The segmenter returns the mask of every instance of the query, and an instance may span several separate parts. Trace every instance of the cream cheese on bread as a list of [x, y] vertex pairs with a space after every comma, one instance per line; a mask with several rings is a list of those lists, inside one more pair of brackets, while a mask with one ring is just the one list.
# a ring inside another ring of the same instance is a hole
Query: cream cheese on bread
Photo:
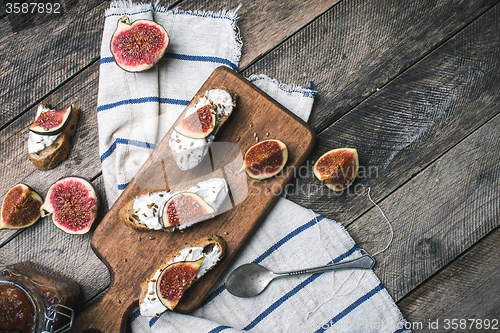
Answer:
[[[158, 230], [163, 229], [163, 225], [158, 218], [158, 214], [163, 204], [173, 196], [179, 193], [186, 192], [197, 194], [207, 202], [214, 210], [216, 215], [218, 210], [228, 195], [228, 190], [226, 181], [222, 178], [213, 178], [199, 183], [185, 191], [164, 191], [146, 194], [136, 198], [134, 201], [133, 208], [141, 223], [148, 227], [150, 229]], [[177, 226], [177, 229], [184, 229], [195, 223], [201, 222], [197, 221], [193, 223], [187, 223]], [[211, 217], [207, 215], [207, 219]]]
[[[188, 170], [194, 168], [202, 161], [215, 137], [211, 134], [205, 138], [190, 138], [179, 133], [173, 129], [169, 143], [169, 145], [172, 150], [175, 161], [181, 170]], [[229, 92], [224, 89], [211, 89], [204, 94], [194, 106], [188, 108], [185, 113], [184, 117], [186, 117], [205, 105], [212, 104], [216, 106], [216, 129], [219, 125], [219, 120], [227, 118], [232, 112], [235, 106], [233, 98]]]
[[[29, 130], [28, 145], [28, 152], [31, 154], [36, 153], [48, 147], [58, 138], [60, 134], [54, 135], [42, 135], [34, 133]], [[42, 112], [54, 111], [42, 104], [40, 104], [37, 109], [37, 111], [35, 119], [37, 119]]]
[[[201, 277], [219, 261], [221, 257], [222, 251], [218, 244], [214, 244], [214, 245], [209, 253], [204, 253], [204, 247], [189, 247], [182, 250], [180, 254], [167, 263], [169, 264], [182, 261], [195, 261], [203, 257], [205, 257], [198, 271], [196, 278], [197, 279]], [[147, 291], [147, 295], [144, 299], [140, 301], [140, 312], [142, 316], [149, 317], [156, 317], [168, 309], [165, 307], [157, 297], [156, 290], [157, 281], [162, 271], [160, 268], [154, 274], [152, 279], [148, 282]]]

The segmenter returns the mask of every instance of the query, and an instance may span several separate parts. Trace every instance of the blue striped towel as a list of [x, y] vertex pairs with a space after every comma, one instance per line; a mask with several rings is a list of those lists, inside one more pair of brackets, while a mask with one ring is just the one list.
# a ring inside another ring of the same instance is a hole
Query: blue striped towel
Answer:
[[[237, 70], [241, 47], [236, 25], [236, 11], [212, 12], [187, 12], [162, 8], [143, 3], [113, 2], [107, 11], [103, 37], [99, 87], [98, 114], [101, 159], [108, 201], [113, 203], [201, 85], [215, 68], [223, 64]], [[225, 275], [199, 308], [189, 316], [168, 311], [155, 318], [142, 318], [137, 308], [130, 316], [131, 332], [241, 332], [405, 332], [405, 320], [385, 288], [371, 270], [346, 270], [275, 280], [260, 296], [245, 299], [232, 296], [224, 287]], [[227, 273], [247, 262], [260, 263], [275, 271], [285, 271], [335, 263], [359, 257], [362, 251], [339, 223], [320, 216], [281, 197]], [[171, 44], [164, 59], [150, 71], [138, 74], [125, 73], [115, 65], [109, 50], [109, 41], [118, 20], [125, 13], [133, 19], [148, 18], [161, 23], [170, 34]], [[310, 89], [281, 84], [262, 74], [248, 79], [307, 122], [316, 92]]]

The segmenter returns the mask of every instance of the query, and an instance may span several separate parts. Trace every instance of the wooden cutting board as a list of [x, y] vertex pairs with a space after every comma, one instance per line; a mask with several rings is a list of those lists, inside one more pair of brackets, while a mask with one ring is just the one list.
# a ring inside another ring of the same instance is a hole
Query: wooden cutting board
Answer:
[[[210, 152], [200, 166], [190, 171], [180, 171], [173, 160], [168, 142], [172, 128], [156, 147], [144, 165], [97, 227], [93, 235], [91, 243], [93, 250], [109, 269], [111, 277], [110, 287], [102, 299], [77, 315], [72, 332], [82, 332], [88, 329], [98, 330], [105, 333], [125, 332], [126, 316], [132, 308], [138, 304], [141, 283], [148, 278], [168, 254], [194, 239], [207, 234], [217, 234], [227, 241], [227, 251], [225, 257], [210, 271], [190, 287], [176, 308], [177, 312], [188, 313], [196, 309], [262, 221], [297, 170], [305, 161], [314, 145], [316, 135], [308, 125], [237, 73], [225, 67], [218, 67], [200, 89], [199, 94], [211, 88], [224, 87], [230, 88], [238, 95], [237, 106], [230, 117], [220, 130]], [[118, 212], [123, 205], [137, 196], [151, 191], [164, 190], [184, 190], [201, 180], [216, 177], [224, 177], [228, 182], [230, 194], [227, 204], [228, 210], [212, 219], [198, 224], [181, 232], [143, 231], [132, 228], [118, 219]], [[235, 172], [241, 167], [244, 154], [249, 147], [259, 141], [273, 138], [280, 139], [288, 146], [289, 156], [286, 168], [282, 174], [264, 181], [253, 180], [244, 173]]]

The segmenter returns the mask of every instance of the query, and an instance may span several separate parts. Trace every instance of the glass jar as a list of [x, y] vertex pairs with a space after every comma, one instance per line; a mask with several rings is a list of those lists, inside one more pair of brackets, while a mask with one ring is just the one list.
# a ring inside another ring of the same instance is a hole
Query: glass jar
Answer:
[[71, 308], [76, 302], [80, 293], [80, 288], [76, 282], [58, 276], [31, 262], [24, 262], [16, 264], [0, 266], [0, 333], [22, 333], [65, 332], [71, 327], [74, 312]]

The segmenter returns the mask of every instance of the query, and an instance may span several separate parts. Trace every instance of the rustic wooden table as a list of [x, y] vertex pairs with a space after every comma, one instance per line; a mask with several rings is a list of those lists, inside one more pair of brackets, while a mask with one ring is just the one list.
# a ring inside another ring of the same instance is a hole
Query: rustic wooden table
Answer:
[[[338, 197], [320, 187], [312, 174], [300, 175], [293, 180], [287, 198], [343, 224], [360, 246], [372, 253], [382, 248], [390, 236], [379, 212], [367, 198], [367, 187], [394, 227], [394, 240], [389, 249], [379, 256], [375, 271], [416, 331], [437, 319], [500, 319], [500, 197], [499, 193], [500, 131], [500, 3], [496, 0], [388, 1], [343, 0], [277, 1], [186, 0], [175, 3], [185, 9], [217, 10], [236, 7], [241, 3], [239, 26], [244, 44], [239, 70], [244, 76], [263, 73], [279, 80], [305, 86], [313, 83], [318, 92], [310, 122], [317, 134], [317, 143], [308, 161], [310, 166], [323, 153], [333, 148], [347, 146], [357, 148], [363, 170], [350, 192]], [[96, 110], [99, 72], [99, 56], [104, 12], [110, 2], [99, 0], [86, 1], [62, 0], [62, 14], [36, 16], [8, 13], [4, 4], [0, 16], [0, 83], [0, 156], [2, 160], [0, 196], [19, 181], [28, 184], [44, 196], [49, 186], [61, 176], [78, 175], [91, 179], [105, 202], [99, 154]], [[0, 262], [9, 263], [32, 260], [77, 280], [82, 287], [81, 308], [102, 294], [109, 284], [108, 270], [90, 249], [91, 233], [81, 236], [66, 235], [46, 219], [25, 230], [0, 230]], [[37, 104], [47, 102], [60, 109], [73, 102], [83, 110], [70, 158], [52, 171], [40, 172], [28, 161], [26, 144], [28, 127], [33, 121]], [[104, 205], [99, 213], [101, 219], [109, 208]]]

